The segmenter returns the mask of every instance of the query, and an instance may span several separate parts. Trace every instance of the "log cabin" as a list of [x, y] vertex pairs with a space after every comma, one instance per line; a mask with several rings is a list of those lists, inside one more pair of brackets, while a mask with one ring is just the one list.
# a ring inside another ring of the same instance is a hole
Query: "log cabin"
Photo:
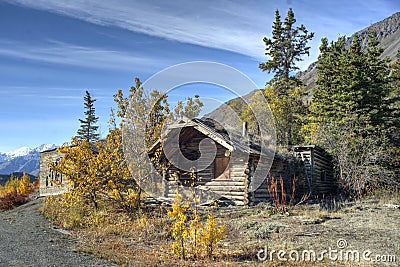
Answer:
[[[221, 196], [225, 201], [237, 205], [253, 205], [271, 199], [267, 188], [269, 177], [283, 178], [286, 192], [291, 192], [293, 178], [297, 176], [296, 191], [296, 196], [300, 197], [304, 194], [323, 195], [336, 193], [337, 183], [334, 179], [332, 161], [330, 156], [322, 148], [313, 145], [292, 147], [292, 153], [288, 154], [274, 153], [271, 168], [265, 171], [265, 179], [255, 188], [251, 188], [254, 171], [257, 167], [261, 152], [260, 148], [255, 142], [243, 141], [248, 133], [244, 123], [242, 135], [228, 133], [216, 122], [210, 119], [190, 119], [183, 117], [176, 121], [166, 130], [161, 139], [152, 144], [149, 150], [149, 157], [153, 157], [156, 150], [161, 148], [162, 152], [159, 160], [166, 168], [157, 169], [166, 184], [164, 194], [165, 199], [173, 199], [175, 191], [168, 189], [177, 186], [195, 186], [205, 190], [209, 190]], [[173, 157], [178, 154], [179, 150], [186, 159], [193, 162], [193, 170], [189, 171], [187, 167], [182, 169]], [[164, 152], [163, 143], [167, 140], [179, 136], [179, 145], [171, 152]], [[200, 149], [205, 139], [215, 144], [216, 152], [206, 146]], [[202, 154], [214, 153], [211, 163], [206, 156], [202, 161]], [[196, 177], [193, 179], [193, 171]]]

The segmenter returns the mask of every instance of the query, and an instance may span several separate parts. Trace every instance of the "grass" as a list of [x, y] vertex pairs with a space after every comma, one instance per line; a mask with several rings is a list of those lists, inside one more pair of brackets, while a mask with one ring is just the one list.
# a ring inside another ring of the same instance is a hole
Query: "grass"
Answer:
[[[396, 266], [400, 260], [400, 232], [398, 221], [400, 210], [385, 206], [386, 203], [400, 204], [400, 198], [395, 194], [389, 196], [387, 192], [378, 194], [380, 201], [371, 201], [372, 196], [366, 201], [359, 201], [355, 203], [343, 203], [340, 209], [332, 211], [321, 209], [318, 204], [304, 204], [292, 208], [289, 216], [279, 214], [273, 215], [269, 212], [271, 205], [264, 203], [251, 208], [241, 207], [233, 207], [221, 208], [215, 214], [226, 226], [227, 236], [220, 242], [213, 258], [190, 259], [186, 261], [179, 260], [173, 254], [171, 250], [172, 239], [170, 231], [171, 222], [166, 213], [166, 208], [158, 206], [148, 207], [132, 220], [123, 213], [102, 209], [97, 212], [92, 212], [83, 214], [77, 213], [78, 223], [70, 224], [73, 235], [78, 238], [81, 251], [88, 252], [116, 263], [122, 266], [301, 266], [376, 266], [375, 263], [363, 261], [359, 262], [331, 261], [326, 258], [320, 262], [281, 262], [275, 257], [273, 261], [260, 262], [257, 258], [257, 253], [266, 246], [270, 249], [278, 250], [283, 249], [287, 251], [296, 250], [300, 251], [310, 249], [321, 251], [330, 247], [336, 250], [338, 239], [346, 239], [348, 249], [363, 251], [369, 249], [374, 254], [388, 254], [397, 256], [397, 262], [389, 266]], [[63, 227], [55, 216], [48, 216], [56, 223]]]
[[389, 204], [395, 204], [400, 205], [400, 191], [390, 187], [382, 187], [384, 188], [377, 189], [374, 193], [367, 196], [367, 198], [374, 199], [375, 199], [382, 203]]

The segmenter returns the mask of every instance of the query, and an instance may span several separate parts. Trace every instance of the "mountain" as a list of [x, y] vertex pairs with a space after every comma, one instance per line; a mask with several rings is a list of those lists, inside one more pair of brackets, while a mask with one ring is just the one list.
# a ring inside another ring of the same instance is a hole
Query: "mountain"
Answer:
[[232, 116], [232, 109], [236, 114], [240, 114], [242, 110], [243, 110], [247, 107], [247, 103], [257, 90], [255, 90], [245, 95], [229, 100], [218, 107], [211, 112], [203, 116], [203, 118], [209, 118], [214, 120], [218, 122], [223, 122], [224, 126], [233, 129], [241, 129], [236, 127], [242, 127], [242, 125], [238, 125], [239, 121], [238, 121], [236, 116]]
[[15, 150], [3, 153], [0, 153], [0, 174], [5, 174], [7, 175], [16, 172], [26, 172], [37, 177], [39, 170], [40, 156], [40, 152], [43, 151], [55, 148], [56, 146], [53, 144], [44, 144], [35, 148], [22, 147]]
[[[400, 48], [400, 12], [398, 12], [383, 20], [361, 30], [356, 33], [360, 38], [362, 49], [366, 49], [367, 39], [367, 35], [370, 28], [373, 28], [377, 34], [377, 37], [380, 42], [380, 46], [384, 48], [385, 50], [382, 57], [388, 57], [393, 61], [395, 60], [397, 52]], [[233, 108], [236, 112], [240, 112], [245, 106], [244, 101], [239, 98], [235, 98], [228, 101], [210, 113], [205, 115], [204, 117], [212, 118], [218, 121], [223, 121], [227, 120], [228, 124], [234, 120], [226, 115], [227, 105]], [[304, 99], [307, 102], [311, 101], [312, 90], [315, 86], [315, 82], [317, 78], [316, 62], [312, 62], [309, 66], [307, 70], [299, 72], [295, 75], [305, 84]], [[353, 36], [346, 39], [346, 47], [350, 46]], [[254, 91], [241, 98], [247, 99], [251, 98], [255, 91]], [[332, 42], [337, 40], [328, 40]]]
[[[360, 39], [362, 49], [365, 49], [368, 41], [367, 38], [368, 33], [371, 28], [376, 32], [377, 38], [380, 42], [380, 46], [385, 49], [383, 55], [382, 53], [382, 58], [389, 57], [393, 62], [396, 58], [397, 53], [400, 48], [400, 11], [381, 21], [375, 23], [355, 33]], [[315, 86], [317, 76], [316, 61], [309, 66], [307, 70], [300, 72], [296, 75], [306, 86], [305, 92], [307, 100], [311, 100], [311, 96], [312, 90]], [[353, 36], [347, 38], [346, 47], [350, 47], [353, 37]], [[328, 40], [331, 41], [337, 41], [335, 40]]]

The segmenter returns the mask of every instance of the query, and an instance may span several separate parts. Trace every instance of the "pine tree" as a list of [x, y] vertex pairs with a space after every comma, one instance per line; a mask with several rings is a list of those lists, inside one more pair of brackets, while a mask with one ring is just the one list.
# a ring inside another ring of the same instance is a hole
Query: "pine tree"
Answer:
[[392, 74], [390, 83], [391, 83], [389, 95], [383, 102], [386, 108], [383, 120], [385, 120], [386, 124], [385, 132], [388, 137], [390, 158], [389, 167], [394, 171], [397, 178], [397, 182], [400, 182], [400, 130], [399, 132], [400, 124], [400, 49], [397, 54], [397, 59], [392, 66]]
[[390, 184], [394, 173], [388, 169], [389, 151], [391, 146], [388, 131], [394, 113], [388, 102], [388, 98], [392, 89], [388, 60], [381, 58], [383, 51], [379, 46], [375, 33], [371, 31], [368, 36], [367, 48], [363, 51], [358, 36], [354, 35], [350, 47], [346, 50], [345, 37], [339, 37], [337, 41], [329, 44], [326, 38], [322, 39], [317, 66], [318, 75], [312, 101], [309, 120], [310, 138], [312, 142], [324, 146], [334, 156], [339, 173], [339, 177], [345, 190], [357, 197], [361, 197], [370, 190], [384, 182]]
[[295, 62], [302, 61], [302, 55], [309, 55], [309, 48], [306, 43], [313, 38], [314, 33], [309, 33], [304, 24], [297, 27], [293, 26], [296, 22], [293, 10], [290, 8], [284, 21], [282, 24], [280, 15], [277, 9], [275, 13], [275, 21], [273, 25], [272, 37], [271, 39], [266, 37], [263, 40], [266, 46], [266, 53], [264, 54], [271, 58], [267, 62], [259, 64], [259, 68], [269, 73], [274, 71], [274, 77], [268, 84], [275, 87], [280, 96], [281, 95], [286, 95], [288, 90], [300, 84], [300, 82], [292, 73], [299, 69]]
[[306, 110], [301, 100], [301, 95], [300, 90], [301, 82], [292, 73], [299, 69], [296, 62], [302, 61], [302, 56], [309, 55], [309, 51], [310, 47], [307, 46], [308, 41], [313, 38], [314, 33], [309, 33], [304, 25], [295, 26], [296, 21], [293, 10], [289, 9], [287, 16], [282, 23], [278, 9], [275, 13], [275, 22], [273, 23], [272, 38], [265, 37], [263, 40], [266, 46], [266, 50], [265, 55], [271, 58], [267, 62], [258, 64], [261, 71], [274, 72], [274, 77], [266, 84], [268, 85], [264, 94], [269, 103], [273, 103], [271, 110], [274, 116], [276, 123], [277, 140], [279, 145], [285, 146], [289, 146], [296, 142], [300, 142], [299, 133], [301, 126], [303, 117]]
[[391, 90], [389, 60], [388, 58], [381, 59], [384, 49], [379, 46], [379, 41], [377, 40], [376, 31], [371, 30], [368, 36], [367, 50], [365, 54], [367, 66], [365, 75], [367, 82], [366, 87], [368, 88], [365, 93], [363, 100], [366, 104], [366, 111], [369, 115], [368, 119], [369, 119], [372, 126], [379, 131], [389, 127], [387, 118], [392, 113], [386, 100], [389, 95]]
[[388, 61], [380, 58], [384, 50], [379, 47], [379, 43], [374, 32], [370, 32], [368, 36], [368, 42], [366, 51], [362, 52], [359, 38], [355, 35], [349, 49], [345, 49], [345, 37], [339, 37], [337, 41], [328, 45], [328, 41], [324, 38], [320, 47], [320, 55], [317, 63], [318, 77], [316, 82], [317, 86], [313, 92], [313, 100], [310, 107], [311, 115], [311, 122], [315, 125], [337, 122], [335, 123], [345, 123], [350, 120], [354, 123], [354, 127], [361, 128], [368, 131], [369, 133], [380, 130], [386, 127], [386, 120], [384, 119], [388, 111], [384, 102], [389, 93], [390, 85]]
[[97, 99], [93, 99], [88, 91], [86, 91], [86, 95], [84, 97], [84, 105], [85, 111], [84, 113], [86, 117], [85, 119], [79, 119], [79, 120], [81, 124], [80, 128], [77, 132], [77, 138], [80, 140], [86, 140], [91, 143], [98, 140], [99, 138], [98, 127], [96, 124], [99, 118], [95, 116], [95, 110], [94, 103]]

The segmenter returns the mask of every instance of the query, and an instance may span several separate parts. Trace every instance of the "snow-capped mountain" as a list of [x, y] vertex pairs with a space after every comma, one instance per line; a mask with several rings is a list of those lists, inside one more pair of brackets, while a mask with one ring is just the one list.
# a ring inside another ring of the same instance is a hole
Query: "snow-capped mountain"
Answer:
[[31, 148], [27, 147], [22, 147], [15, 150], [4, 153], [8, 158], [12, 159], [17, 157], [24, 156], [28, 155], [32, 150]]
[[54, 144], [44, 144], [35, 148], [23, 147], [19, 148], [15, 150], [3, 153], [0, 152], [0, 174], [10, 174], [14, 172], [26, 172], [33, 175], [37, 176], [39, 171], [40, 155], [39, 153], [43, 151], [52, 149], [56, 147]]

